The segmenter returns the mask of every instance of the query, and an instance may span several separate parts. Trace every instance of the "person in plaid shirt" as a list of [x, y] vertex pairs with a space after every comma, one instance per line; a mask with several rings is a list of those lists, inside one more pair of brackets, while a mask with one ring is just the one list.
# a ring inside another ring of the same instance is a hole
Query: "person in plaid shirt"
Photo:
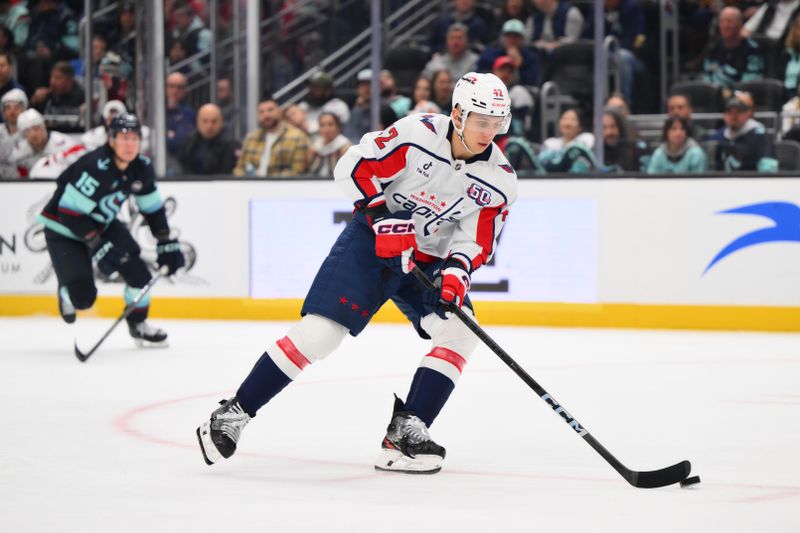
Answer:
[[281, 109], [275, 99], [267, 98], [258, 104], [258, 118], [259, 128], [248, 133], [243, 142], [242, 151], [233, 173], [238, 176], [291, 176], [305, 174], [310, 141], [306, 133], [283, 120]]

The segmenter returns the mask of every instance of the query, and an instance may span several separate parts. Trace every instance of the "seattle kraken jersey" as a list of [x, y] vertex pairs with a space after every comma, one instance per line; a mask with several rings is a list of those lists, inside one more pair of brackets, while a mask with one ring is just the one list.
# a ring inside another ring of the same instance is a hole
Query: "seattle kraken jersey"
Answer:
[[[141, 212], [147, 216], [162, 210], [163, 204], [156, 183], [154, 170], [149, 159], [140, 154], [123, 172], [114, 164], [114, 153], [107, 144], [86, 154], [70, 166], [58, 177], [56, 192], [37, 219], [47, 227], [62, 235], [75, 239], [84, 239], [96, 232], [102, 232], [116, 217], [125, 200], [132, 194]], [[154, 228], [150, 225], [154, 235], [159, 228]], [[154, 218], [166, 220], [165, 216], [159, 216]]]
[[368, 133], [339, 160], [334, 172], [335, 180], [355, 202], [366, 201], [372, 206], [384, 199], [390, 211], [412, 211], [416, 229], [417, 256], [422, 258], [426, 255], [441, 258], [457, 256], [474, 270], [490, 260], [510, 206], [517, 197], [516, 173], [494, 142], [482, 153], [467, 160], [453, 159], [450, 140], [454, 134], [450, 118], [444, 115], [420, 114], [403, 118], [384, 131]]

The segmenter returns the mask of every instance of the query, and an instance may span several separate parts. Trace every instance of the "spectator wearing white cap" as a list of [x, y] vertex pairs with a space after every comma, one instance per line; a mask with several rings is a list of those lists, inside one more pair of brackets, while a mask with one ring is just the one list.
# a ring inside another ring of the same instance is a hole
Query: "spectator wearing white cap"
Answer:
[[305, 112], [306, 118], [305, 128], [301, 128], [314, 138], [318, 135], [320, 114], [324, 112], [330, 112], [335, 114], [343, 126], [350, 120], [350, 109], [345, 101], [335, 95], [334, 78], [322, 70], [309, 77], [308, 93], [305, 99], [299, 103], [300, 109]]
[[28, 100], [24, 92], [20, 89], [11, 89], [0, 98], [0, 105], [4, 122], [0, 124], [0, 179], [5, 178], [15, 178], [19, 176], [15, 165], [10, 162], [10, 155], [17, 141], [20, 137], [19, 131], [17, 126], [18, 116], [28, 107]]
[[[104, 106], [101, 115], [104, 124], [91, 129], [83, 134], [80, 139], [81, 143], [89, 150], [95, 149], [107, 143], [107, 129], [114, 117], [127, 112], [127, 108], [123, 102], [119, 100], [109, 100]], [[141, 136], [140, 153], [147, 155], [151, 152], [149, 143], [150, 131], [148, 127], [142, 126]]]
[[28, 100], [26, 95], [22, 89], [15, 88], [6, 92], [0, 99], [0, 109], [2, 112], [3, 122], [0, 126], [0, 144], [7, 142], [8, 139], [15, 139], [18, 133], [17, 122], [19, 115], [28, 108]]
[[16, 165], [19, 177], [24, 178], [31, 177], [30, 171], [38, 160], [50, 155], [63, 153], [77, 145], [70, 137], [60, 132], [47, 130], [42, 115], [34, 109], [27, 109], [18, 116], [17, 127], [21, 135], [15, 144], [10, 156], [11, 162]]

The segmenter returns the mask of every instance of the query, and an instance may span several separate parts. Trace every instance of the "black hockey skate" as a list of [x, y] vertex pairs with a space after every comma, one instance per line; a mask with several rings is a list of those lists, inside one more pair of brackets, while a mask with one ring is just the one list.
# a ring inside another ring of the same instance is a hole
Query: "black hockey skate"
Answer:
[[376, 470], [416, 474], [433, 474], [439, 472], [446, 453], [445, 449], [431, 440], [426, 424], [410, 411], [406, 410], [404, 403], [395, 395], [395, 404], [391, 421], [387, 429], [387, 433], [383, 440], [381, 453], [375, 463]]
[[128, 322], [129, 333], [138, 346], [155, 345], [164, 346], [166, 345], [167, 333], [161, 329], [151, 326], [146, 321], [134, 323], [132, 322]]
[[229, 458], [234, 454], [243, 429], [252, 418], [243, 410], [236, 397], [220, 401], [221, 406], [211, 414], [210, 418], [197, 428], [196, 433], [203, 457], [207, 465], [211, 465], [223, 458]]
[[66, 287], [60, 287], [58, 291], [58, 297], [59, 311], [64, 321], [69, 324], [75, 323], [76, 317], [76, 311], [71, 301]]

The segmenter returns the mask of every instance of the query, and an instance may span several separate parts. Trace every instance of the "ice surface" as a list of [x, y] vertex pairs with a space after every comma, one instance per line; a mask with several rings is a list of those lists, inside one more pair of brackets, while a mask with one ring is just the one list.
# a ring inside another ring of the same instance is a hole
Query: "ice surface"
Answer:
[[[799, 532], [800, 521], [800, 335], [773, 334], [487, 327], [488, 332], [587, 429], [629, 468], [648, 471], [688, 458], [703, 482], [688, 490], [675, 486], [653, 490], [633, 489], [488, 349], [481, 347], [471, 360], [454, 394], [432, 429], [432, 437], [449, 450], [442, 473], [432, 476], [412, 476], [374, 472], [372, 464], [391, 412], [393, 391], [404, 397], [412, 374], [429, 345], [416, 337], [410, 326], [373, 324], [358, 339], [348, 338], [337, 353], [307, 369], [297, 382], [264, 408], [245, 430], [236, 456], [212, 467], [204, 465], [193, 430], [216, 407], [216, 402], [234, 391], [268, 343], [285, 333], [288, 323], [265, 322], [153, 321], [170, 332], [170, 349], [136, 349], [123, 324], [84, 365], [72, 355], [73, 329], [54, 318], [0, 319], [0, 531], [97, 532], [393, 531], [606, 532]], [[107, 319], [79, 319], [82, 339], [90, 345], [112, 323]]]

